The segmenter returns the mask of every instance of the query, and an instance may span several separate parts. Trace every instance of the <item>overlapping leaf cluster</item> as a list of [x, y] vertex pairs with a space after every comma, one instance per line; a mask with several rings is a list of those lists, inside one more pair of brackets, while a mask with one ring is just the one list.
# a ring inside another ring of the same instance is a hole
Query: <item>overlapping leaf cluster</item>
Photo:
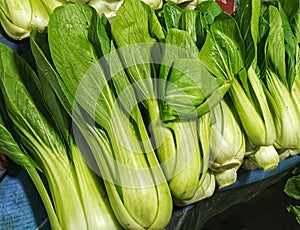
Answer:
[[[246, 0], [241, 2], [236, 12], [231, 16], [223, 12], [215, 1], [204, 1], [191, 10], [184, 9], [173, 3], [165, 3], [161, 12], [156, 12], [148, 5], [138, 0], [125, 0], [111, 24], [104, 14], [99, 15], [93, 7], [80, 3], [57, 7], [52, 14], [46, 32], [33, 30], [30, 35], [30, 44], [35, 64], [29, 64], [5, 45], [1, 44], [0, 80], [1, 100], [0, 151], [5, 153], [28, 171], [41, 195], [54, 229], [91, 228], [161, 229], [167, 225], [172, 214], [173, 205], [182, 206], [197, 202], [212, 195], [217, 187], [225, 187], [235, 182], [238, 169], [242, 166], [249, 169], [258, 167], [268, 171], [277, 166], [280, 160], [300, 151], [300, 96], [299, 63], [299, 0], [263, 2], [256, 0]], [[51, 194], [51, 199], [40, 178], [39, 171], [45, 175]]]

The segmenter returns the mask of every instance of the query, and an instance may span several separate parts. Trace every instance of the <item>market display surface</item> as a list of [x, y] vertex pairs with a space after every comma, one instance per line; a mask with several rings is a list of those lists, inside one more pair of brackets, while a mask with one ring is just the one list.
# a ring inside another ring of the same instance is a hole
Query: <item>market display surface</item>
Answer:
[[[104, 9], [93, 0], [88, 3], [54, 2], [46, 7], [43, 1], [38, 3], [45, 7], [43, 12], [35, 5], [27, 21], [12, 14], [12, 2], [1, 3], [2, 10], [1, 23], [3, 27], [0, 48], [0, 151], [22, 167], [19, 178], [5, 177], [0, 185], [1, 206], [0, 229], [21, 228], [25, 225], [27, 229], [42, 228], [63, 229], [175, 229], [190, 215], [208, 220], [201, 210], [201, 202], [216, 201], [222, 192], [268, 180], [267, 185], [277, 180], [272, 179], [299, 164], [300, 140], [300, 82], [299, 76], [300, 1], [272, 1], [246, 0], [240, 2], [236, 11], [231, 15], [223, 11], [216, 1], [205, 1], [180, 4], [176, 2], [159, 2], [155, 5], [138, 0], [126, 0]], [[19, 195], [13, 197], [9, 195], [10, 190]], [[209, 214], [218, 214], [217, 210]]]

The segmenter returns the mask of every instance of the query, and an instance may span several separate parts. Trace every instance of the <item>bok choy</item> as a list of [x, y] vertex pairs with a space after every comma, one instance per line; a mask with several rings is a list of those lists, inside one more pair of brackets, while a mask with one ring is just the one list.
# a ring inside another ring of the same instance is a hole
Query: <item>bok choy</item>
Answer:
[[261, 61], [261, 69], [265, 74], [263, 79], [267, 97], [272, 108], [276, 131], [277, 136], [275, 146], [278, 149], [299, 149], [300, 145], [300, 136], [298, 130], [300, 126], [299, 112], [297, 102], [292, 95], [292, 90], [296, 77], [296, 61], [297, 59], [296, 52], [298, 44], [297, 44], [286, 16], [279, 2], [278, 5], [266, 4], [263, 12], [261, 16], [261, 24], [265, 27], [261, 36], [267, 37], [266, 39], [261, 41], [261, 53], [263, 53], [264, 61]]
[[[39, 191], [47, 211], [53, 228], [57, 229], [74, 228], [79, 226], [83, 229], [87, 229], [96, 225], [110, 226], [113, 228], [118, 228], [118, 224], [113, 215], [107, 199], [103, 198], [105, 192], [100, 183], [92, 183], [97, 180], [83, 160], [76, 161], [76, 146], [73, 144], [61, 134], [62, 127], [58, 126], [43, 100], [41, 89], [41, 84], [32, 68], [20, 57], [9, 48], [1, 43], [1, 77], [0, 86], [7, 115], [3, 116], [5, 120], [5, 124], [12, 124], [9, 128], [11, 134], [2, 127], [0, 131], [5, 133], [4, 139], [5, 143], [3, 151], [19, 164], [25, 167]], [[51, 194], [50, 199], [37, 171], [39, 171], [43, 173], [47, 181]], [[92, 205], [93, 212], [103, 213], [96, 217], [91, 215], [87, 208]], [[87, 191], [88, 200], [83, 199], [83, 192]], [[66, 194], [72, 194], [68, 199], [64, 198]], [[19, 148], [12, 140], [19, 143]], [[4, 69], [3, 65], [10, 67]]]
[[[212, 196], [217, 187], [222, 188], [232, 184], [236, 181], [239, 168], [270, 170], [275, 168], [283, 158], [299, 153], [300, 136], [298, 130], [300, 126], [299, 31], [299, 0], [293, 0], [290, 5], [286, 0], [262, 2], [258, 0], [242, 0], [236, 12], [231, 16], [223, 12], [215, 1], [188, 2], [181, 4], [172, 2], [131, 0], [113, 1], [49, 1], [40, 1], [45, 19], [33, 18], [32, 1], [25, 1], [20, 9], [23, 14], [14, 15], [10, 3], [4, 1], [0, 6], [8, 8], [1, 11], [1, 22], [11, 28], [11, 35], [19, 38], [30, 35], [30, 45], [33, 61], [27, 62], [5, 45], [0, 44], [0, 100], [2, 108], [0, 112], [0, 150], [26, 170], [32, 179], [44, 203], [53, 229], [163, 229], [169, 223], [174, 206], [185, 206]], [[36, 19], [43, 22], [44, 29], [27, 26]], [[45, 177], [47, 184], [43, 182], [41, 177]]]
[[236, 21], [230, 16], [224, 13], [223, 13], [216, 17], [208, 32], [206, 40], [199, 54], [201, 59], [212, 73], [219, 77], [232, 81], [231, 87], [229, 90], [229, 94], [247, 137], [254, 145], [270, 145], [274, 144], [276, 133], [273, 125], [273, 119], [264, 94], [262, 85], [259, 82], [259, 80], [254, 71], [250, 67], [248, 71], [245, 67], [245, 45]]
[[[99, 61], [102, 55], [99, 51], [111, 46], [110, 40], [101, 40], [96, 33], [90, 33], [90, 31], [98, 31], [102, 28], [108, 28], [104, 25], [105, 15], [101, 18], [93, 8], [82, 4], [75, 4], [55, 9], [49, 24], [49, 45], [51, 56], [59, 77], [68, 91], [66, 95], [71, 96], [72, 104], [77, 103], [87, 115], [95, 120], [95, 125], [88, 126], [91, 132], [105, 148], [106, 152], [91, 151], [97, 161], [101, 176], [105, 179], [105, 184], [112, 207], [117, 218], [124, 228], [160, 228], [168, 223], [172, 209], [172, 202], [168, 187], [156, 158], [152, 149], [142, 144], [141, 140], [145, 140], [144, 124], [135, 122], [137, 118], [126, 113], [118, 103], [114, 87], [109, 84], [111, 66], [104, 64], [109, 62], [104, 59]], [[101, 138], [109, 138], [109, 143], [105, 143]], [[82, 130], [86, 123], [78, 124]], [[88, 144], [93, 145], [92, 141], [86, 138]], [[61, 23], [62, 18], [66, 19], [65, 23]], [[112, 54], [112, 59], [118, 56]], [[111, 60], [108, 55], [106, 60]], [[109, 167], [109, 172], [104, 170]], [[79, 113], [74, 109], [74, 113]]]
[[[245, 89], [247, 93], [248, 97], [252, 98], [254, 105], [256, 105], [258, 113], [261, 114], [262, 118], [271, 141], [265, 144], [257, 145], [255, 142], [247, 143], [247, 155], [254, 156], [249, 159], [256, 167], [262, 168], [265, 170], [271, 169], [277, 166], [279, 162], [279, 158], [274, 146], [276, 137], [275, 122], [272, 116], [273, 111], [272, 111], [267, 97], [264, 92], [264, 87], [259, 80], [264, 76], [263, 71], [259, 71], [261, 62], [261, 54], [259, 51], [260, 47], [259, 42], [261, 38], [260, 27], [260, 13], [264, 5], [261, 5], [261, 1], [257, 0], [245, 0], [239, 6], [235, 18], [238, 24], [245, 46], [247, 56], [246, 54], [245, 64], [248, 74], [249, 84], [246, 80], [242, 80]], [[251, 89], [254, 90], [254, 96], [251, 92]], [[255, 156], [257, 152], [258, 157]]]
[[[228, 82], [215, 79], [205, 68], [198, 58], [198, 49], [188, 33], [180, 30], [170, 29], [165, 36], [157, 17], [146, 4], [128, 1], [120, 8], [112, 25], [112, 33], [131, 81], [136, 91], [138, 99], [149, 115], [147, 123], [151, 126], [149, 131], [153, 136], [158, 156], [168, 180], [171, 192], [176, 199], [175, 203], [179, 204], [181, 199], [186, 203], [192, 198], [196, 200], [194, 196], [199, 186], [201, 171], [201, 159], [198, 139], [197, 122], [196, 118], [208, 112], [223, 96], [230, 86]], [[128, 13], [133, 2], [145, 16], [144, 20], [136, 20], [140, 16]], [[135, 34], [130, 33], [134, 28], [138, 32]], [[165, 44], [158, 43], [165, 39]], [[138, 66], [135, 61], [139, 61]]]

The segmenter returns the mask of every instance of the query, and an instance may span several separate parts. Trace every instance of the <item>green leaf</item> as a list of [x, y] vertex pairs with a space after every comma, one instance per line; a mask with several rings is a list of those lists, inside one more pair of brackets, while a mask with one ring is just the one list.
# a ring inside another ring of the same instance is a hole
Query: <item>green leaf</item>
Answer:
[[37, 71], [39, 76], [45, 79], [51, 87], [61, 104], [69, 115], [70, 116], [74, 115], [72, 110], [72, 106], [74, 102], [74, 100], [69, 91], [60, 77], [53, 65], [53, 61], [51, 57], [48, 40], [48, 33], [39, 33], [34, 30], [31, 33], [30, 38], [31, 50], [37, 64]]
[[56, 77], [57, 74], [49, 62], [47, 58], [51, 58], [47, 38], [47, 33], [40, 33], [34, 30], [33, 30], [30, 35], [31, 50], [35, 58], [39, 80], [44, 84], [41, 84], [41, 90], [43, 98], [59, 132], [61, 132], [66, 142], [69, 140], [69, 130], [70, 120], [67, 111], [71, 114], [68, 102], [64, 95], [62, 94], [61, 89], [58, 84]]
[[163, 5], [163, 16], [164, 18], [167, 31], [173, 28], [178, 28], [179, 24], [179, 21], [181, 16], [184, 11], [183, 9], [176, 4], [172, 2], [168, 2]]
[[284, 33], [285, 46], [286, 58], [286, 73], [288, 88], [291, 90], [293, 86], [296, 75], [296, 50], [298, 45], [295, 37], [286, 15], [280, 3], [278, 3], [278, 8], [281, 16]]
[[205, 29], [209, 29], [209, 26], [213, 24], [215, 18], [223, 12], [222, 8], [214, 1], [203, 1], [198, 5], [196, 6], [196, 10], [198, 10], [201, 14], [204, 20], [205, 24]]
[[259, 21], [259, 30], [258, 34], [257, 51], [257, 70], [260, 78], [262, 78], [265, 76], [267, 65], [267, 61], [265, 57], [265, 46], [269, 31], [269, 23], [267, 17], [268, 19], [268, 9], [266, 5], [265, 4], [261, 4], [260, 16]]
[[[82, 4], [77, 5], [68, 5], [68, 7], [57, 8], [54, 15], [49, 22], [49, 45], [52, 59], [65, 87], [67, 90], [66, 95], [71, 95], [87, 112], [91, 116], [102, 126], [106, 126], [110, 123], [111, 115], [111, 109], [114, 102], [114, 94], [109, 87], [105, 70], [100, 64], [96, 48], [101, 46], [96, 38], [91, 38], [92, 35], [97, 36], [94, 34], [90, 34], [90, 28], [94, 28], [98, 26], [101, 21], [96, 11], [92, 7]], [[61, 23], [61, 20], [65, 20], [65, 23]]]
[[205, 43], [200, 51], [199, 56], [200, 58], [210, 71], [216, 76], [225, 79], [230, 80], [238, 73], [243, 69], [244, 65], [245, 51], [244, 46], [244, 42], [241, 36], [239, 29], [235, 20], [230, 16], [224, 13], [223, 13], [216, 17], [214, 22], [210, 28]]
[[127, 0], [119, 9], [115, 18], [112, 24], [112, 33], [118, 47], [122, 47], [127, 45], [144, 42], [154, 42], [159, 41], [164, 39], [164, 34], [163, 30], [155, 13], [148, 5], [143, 2], [139, 0]]
[[155, 89], [160, 90], [161, 87], [156, 88], [155, 78], [157, 78], [156, 67], [161, 61], [161, 51], [158, 42], [164, 40], [165, 36], [162, 28], [157, 17], [152, 9], [147, 5], [141, 1], [137, 0], [128, 0], [121, 6], [112, 24], [112, 30], [113, 38], [116, 44], [116, 47], [120, 53], [129, 77], [134, 86], [137, 93], [138, 100], [142, 102], [147, 108], [147, 99], [156, 97]]
[[34, 94], [34, 98], [38, 99], [38, 103], [42, 103], [40, 94], [40, 90], [37, 85], [35, 85], [37, 77], [35, 73], [25, 61], [4, 44], [0, 44], [0, 55], [1, 61], [0, 72], [1, 70], [0, 85], [6, 106], [7, 113], [17, 129], [20, 136], [23, 137], [27, 144], [33, 148], [36, 145], [46, 146], [59, 154], [64, 152], [64, 147], [57, 132], [53, 128], [51, 120], [44, 116], [39, 108], [34, 101], [33, 97], [30, 93]]
[[[203, 111], [196, 110], [213, 95], [216, 93], [221, 84], [218, 80], [209, 73], [206, 68], [203, 64], [199, 59], [177, 59], [174, 63], [170, 72], [169, 75], [166, 91], [164, 110], [163, 112], [165, 117], [172, 116], [187, 116], [196, 117], [200, 116], [209, 111], [216, 105], [215, 102], [212, 104], [205, 104], [207, 108]], [[229, 88], [225, 89], [223, 94], [219, 95], [219, 100], [221, 100], [225, 93]]]
[[[268, 9], [264, 15], [268, 28], [268, 36], [266, 40], [264, 53], [265, 53], [267, 67], [272, 69], [278, 76], [284, 84], [286, 84], [290, 91], [292, 89], [296, 75], [296, 51], [298, 47], [297, 42], [288, 19], [280, 2], [275, 2], [272, 4], [266, 4]], [[284, 62], [286, 65], [281, 66]], [[277, 43], [276, 48], [274, 48], [276, 43]]]
[[260, 8], [261, 2], [260, 0], [243, 0], [245, 1], [241, 1], [235, 15], [235, 18], [238, 24], [243, 38], [245, 43], [245, 49], [247, 54], [246, 58], [245, 63], [247, 70], [252, 63], [256, 64], [257, 58], [257, 46], [259, 27], [258, 28], [259, 24]]
[[199, 32], [198, 29], [202, 27], [199, 27], [199, 12], [195, 10], [185, 10], [182, 14], [179, 23], [179, 29], [183, 30], [188, 32], [188, 33], [196, 44], [198, 36]]
[[199, 17], [196, 22], [197, 24], [195, 25], [197, 29], [197, 39], [196, 44], [200, 50], [205, 42], [205, 41], [207, 34], [207, 32], [212, 24], [213, 24], [215, 17], [216, 17], [223, 12], [223, 11], [219, 5], [214, 1], [204, 1], [197, 5], [195, 9], [199, 12]]
[[94, 39], [98, 38], [98, 42], [97, 40], [93, 41], [93, 44], [99, 44], [99, 47], [96, 46], [96, 50], [98, 50], [98, 48], [101, 52], [99, 56], [99, 58], [105, 56], [109, 54], [111, 47], [111, 29], [110, 24], [107, 18], [102, 14], [101, 13], [98, 24], [99, 25], [91, 24], [97, 26], [96, 28], [91, 27], [89, 31], [91, 32], [89, 33], [97, 33], [95, 34], [90, 35], [91, 40], [92, 39]]
[[[181, 58], [198, 59], [198, 53], [199, 51], [196, 45], [189, 34], [185, 31], [177, 29], [172, 29], [167, 32], [166, 38], [165, 45], [163, 53], [163, 57], [160, 69], [160, 79], [167, 80], [169, 72], [172, 66], [174, 61]], [[164, 97], [162, 94], [162, 98]]]
[[0, 115], [0, 137], [1, 135], [0, 142], [0, 152], [3, 153], [11, 159], [16, 163], [24, 167], [34, 167], [34, 163], [33, 162], [27, 154], [26, 155], [24, 151], [22, 151], [19, 145], [6, 127], [1, 117]]
[[297, 222], [300, 224], [300, 206], [294, 206], [290, 205], [287, 209], [288, 211], [294, 213], [294, 214], [296, 217]]
[[224, 84], [221, 88], [220, 86], [224, 83], [211, 75], [203, 64], [198, 58], [198, 49], [188, 32], [176, 29], [171, 29], [166, 36], [166, 45], [164, 50], [163, 63], [160, 70], [160, 77], [167, 80], [165, 95], [163, 97], [165, 102], [163, 110], [165, 120], [173, 119], [177, 116], [183, 116], [192, 117], [199, 116], [208, 111], [214, 106], [216, 101], [221, 99], [228, 89], [230, 84]]
[[282, 5], [287, 16], [293, 32], [296, 38], [297, 43], [300, 43], [300, 1], [298, 0], [292, 0], [294, 1], [288, 0], [280, 0], [280, 2]]
[[268, 13], [269, 31], [264, 50], [265, 56], [267, 63], [268, 68], [271, 68], [274, 73], [280, 78], [283, 83], [287, 85], [285, 55], [285, 43], [283, 26], [281, 16], [279, 10], [271, 4], [268, 8]]
[[289, 178], [286, 183], [284, 188], [284, 192], [290, 197], [300, 201], [300, 174], [298, 175], [296, 175]]

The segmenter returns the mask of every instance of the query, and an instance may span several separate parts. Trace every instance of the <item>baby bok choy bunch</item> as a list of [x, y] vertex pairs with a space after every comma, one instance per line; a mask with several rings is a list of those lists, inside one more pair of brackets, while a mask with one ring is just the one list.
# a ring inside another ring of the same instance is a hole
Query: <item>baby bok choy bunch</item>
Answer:
[[[170, 130], [173, 136], [174, 144], [174, 153], [170, 152], [167, 146], [164, 150], [158, 149], [158, 155], [162, 163], [168, 159], [165, 169], [169, 179], [169, 185], [173, 195], [175, 204], [180, 205], [186, 205], [203, 199], [212, 195], [215, 187], [215, 183], [214, 176], [208, 172], [209, 150], [209, 135], [210, 115], [209, 111], [223, 96], [227, 90], [230, 84], [226, 83], [221, 86], [217, 83], [216, 79], [209, 73], [198, 58], [198, 48], [188, 33], [174, 28], [169, 30], [166, 36], [166, 46], [164, 50], [162, 63], [159, 75], [160, 79], [167, 79], [166, 86], [161, 116], [165, 121], [166, 129]], [[172, 165], [170, 159], [176, 158], [174, 166]], [[204, 184], [205, 177], [208, 182], [208, 184]], [[173, 158], [169, 158], [169, 154], [173, 154]]]
[[[243, 83], [245, 91], [256, 107], [257, 113], [262, 115], [262, 117], [269, 135], [269, 142], [264, 144], [262, 143], [258, 145], [254, 140], [247, 143], [247, 150], [246, 155], [248, 156], [245, 160], [244, 166], [247, 167], [253, 168], [259, 167], [266, 171], [270, 170], [277, 166], [280, 160], [277, 152], [274, 146], [276, 135], [275, 122], [271, 114], [272, 110], [268, 102], [268, 98], [264, 92], [264, 87], [260, 80], [264, 74], [258, 71], [260, 63], [259, 59], [261, 55], [259, 51], [258, 44], [260, 39], [259, 28], [261, 1], [257, 0], [246, 0], [241, 3], [235, 15], [235, 19], [243, 39], [245, 50], [245, 57], [244, 62], [248, 75], [249, 83], [246, 82], [241, 74], [240, 78]], [[254, 130], [259, 123], [253, 123]], [[254, 93], [250, 90], [254, 90]]]
[[273, 124], [273, 119], [262, 87], [257, 76], [251, 67], [246, 70], [245, 61], [245, 47], [243, 39], [235, 19], [224, 13], [222, 13], [216, 17], [208, 32], [205, 42], [200, 52], [200, 58], [215, 75], [232, 81], [232, 83], [229, 94], [247, 137], [251, 143], [257, 146], [266, 145], [272, 145], [275, 140], [275, 132]]
[[[300, 56], [299, 52], [300, 34], [300, 22], [299, 18], [300, 12], [300, 2], [299, 0], [295, 0], [291, 1], [281, 0], [280, 2], [285, 13], [289, 24], [293, 34], [293, 38], [294, 38], [297, 45], [292, 48], [295, 48], [294, 55], [295, 53], [295, 79], [292, 88], [292, 96], [295, 101], [297, 108], [298, 111], [300, 111], [300, 79], [299, 72], [300, 64], [299, 60]], [[283, 159], [289, 156], [290, 155], [297, 154], [299, 153], [299, 149], [286, 149], [282, 151], [281, 150], [280, 155], [281, 159]]]
[[[276, 161], [271, 160], [270, 165], [277, 165], [279, 160], [278, 155], [273, 146], [276, 134], [272, 115], [262, 86], [260, 82], [259, 77], [254, 70], [256, 67], [256, 56], [257, 30], [259, 16], [257, 13], [260, 6], [260, 1], [243, 1], [237, 11], [234, 18], [222, 12], [221, 8], [213, 1], [205, 1], [200, 3], [194, 10], [184, 11], [174, 4], [168, 3], [164, 5], [164, 12], [165, 24], [167, 29], [174, 27], [187, 31], [196, 43], [200, 51], [199, 57], [210, 71], [216, 76], [228, 81], [233, 81], [229, 90], [231, 110], [235, 113], [243, 132], [246, 136], [245, 140], [247, 145], [247, 150], [246, 155], [254, 153], [263, 146], [269, 146], [261, 149], [268, 151], [268, 155], [275, 155]], [[249, 28], [249, 21], [251, 23]]]
[[299, 45], [292, 30], [283, 8], [279, 2], [266, 4], [265, 2], [261, 15], [260, 26], [261, 38], [259, 42], [260, 50], [263, 58], [260, 62], [260, 71], [264, 74], [262, 79], [271, 109], [272, 107], [274, 121], [276, 130], [276, 139], [275, 146], [277, 150], [281, 152], [288, 151], [299, 151], [300, 147], [300, 135], [298, 130], [300, 126], [299, 99], [297, 98], [299, 95], [295, 97], [295, 92], [297, 95], [297, 90], [292, 90], [298, 87], [295, 79], [300, 77], [297, 74], [297, 60]]
[[[187, 37], [183, 39], [175, 38], [172, 39], [173, 43], [178, 43], [177, 46], [182, 47], [179, 43], [183, 44], [182, 40], [190, 40], [189, 44], [185, 48], [191, 54], [189, 58], [193, 58], [190, 62], [195, 62], [189, 67], [189, 71], [184, 71], [180, 74], [176, 73], [176, 60], [170, 72], [168, 80], [172, 82], [176, 86], [175, 82], [182, 82], [182, 88], [184, 93], [179, 92], [173, 93], [179, 90], [171, 85], [167, 87], [166, 96], [166, 105], [164, 109], [165, 114], [173, 113], [184, 108], [189, 109], [184, 116], [191, 113], [192, 109], [188, 107], [190, 98], [186, 95], [193, 96], [197, 99], [201, 98], [200, 94], [204, 93], [207, 101], [200, 105], [197, 109], [198, 114], [204, 113], [210, 111], [198, 120], [198, 133], [200, 139], [201, 169], [202, 174], [200, 178], [197, 192], [192, 199], [181, 202], [186, 203], [202, 199], [209, 196], [211, 189], [214, 189], [215, 183], [215, 175], [217, 172], [219, 179], [219, 186], [221, 187], [234, 182], [236, 176], [235, 174], [241, 162], [234, 164], [229, 164], [231, 157], [235, 157], [236, 151], [232, 151], [227, 148], [226, 152], [210, 150], [210, 144], [218, 142], [217, 146], [212, 146], [216, 150], [220, 144], [220, 139], [216, 139], [216, 129], [212, 129], [211, 125], [216, 128], [215, 121], [214, 107], [219, 105], [220, 98], [216, 97], [218, 93], [222, 98], [230, 86], [230, 80], [221, 87], [217, 89], [216, 81], [221, 81], [215, 77], [214, 82], [211, 78], [205, 79], [205, 74], [210, 75], [203, 64], [199, 59], [198, 54], [205, 41], [207, 31], [209, 27], [213, 22], [214, 18], [222, 12], [221, 8], [213, 1], [200, 3], [195, 10], [183, 10], [177, 5], [170, 3], [164, 4], [164, 11], [163, 15], [164, 21], [168, 34], [172, 34], [172, 30], [176, 31], [175, 28]], [[204, 85], [216, 88], [209, 98], [203, 87], [199, 90], [202, 80], [206, 82], [202, 84]], [[169, 57], [171, 64], [175, 53], [181, 53], [175, 49], [164, 55]], [[228, 130], [225, 142], [234, 139]], [[196, 84], [194, 90], [190, 85], [191, 80]], [[244, 154], [242, 152], [238, 158], [242, 161]], [[206, 181], [210, 181], [210, 186], [205, 188]], [[224, 162], [223, 169], [228, 166], [226, 171], [220, 170]], [[186, 99], [185, 108], [181, 103]], [[222, 179], [223, 172], [228, 174]], [[183, 63], [185, 57], [181, 57], [181, 63]], [[238, 134], [238, 140], [244, 138]], [[242, 149], [239, 142], [237, 147]], [[218, 162], [215, 158], [219, 155]], [[222, 157], [223, 153], [228, 155]], [[229, 170], [232, 176], [229, 176]], [[212, 161], [216, 160], [215, 164]], [[224, 91], [221, 93], [223, 87]], [[179, 117], [183, 116], [181, 113]]]
[[[53, 105], [49, 111], [48, 103], [58, 106], [58, 102], [49, 87], [46, 94], [44, 95], [45, 85], [42, 87], [40, 80], [29, 64], [4, 44], [0, 44], [0, 53], [1, 57], [0, 76], [1, 102], [2, 107], [1, 112], [1, 123], [0, 127], [1, 137], [1, 151], [8, 155], [11, 159], [25, 168], [29, 174], [41, 196], [48, 214], [51, 225], [53, 229], [68, 229], [75, 228], [88, 229], [101, 226], [114, 229], [118, 229], [119, 225], [114, 216], [107, 198], [105, 190], [98, 177], [88, 168], [73, 140], [73, 136], [68, 131], [69, 120], [63, 110], [55, 110]], [[44, 184], [42, 182], [39, 172], [43, 173], [45, 177], [51, 193], [51, 195], [48, 194]], [[47, 99], [43, 100], [43, 96], [47, 94]], [[61, 122], [57, 118], [62, 119]]]
[[[231, 85], [225, 81], [217, 81], [206, 69], [198, 57], [198, 48], [188, 33], [177, 29], [171, 29], [165, 34], [155, 13], [143, 2], [135, 1], [126, 1], [119, 10], [112, 24], [112, 34], [131, 82], [134, 88], [141, 107], [146, 111], [145, 121], [150, 127], [148, 131], [152, 136], [157, 155], [165, 174], [176, 205], [182, 205], [194, 202], [212, 194], [212, 192], [203, 195], [204, 191], [214, 191], [214, 178], [205, 180], [210, 182], [212, 189], [208, 189], [207, 183], [204, 190], [202, 184], [206, 175], [208, 176], [204, 161], [208, 161], [208, 154], [202, 159], [199, 143], [198, 117], [208, 112], [210, 108], [220, 100]], [[137, 33], [132, 33], [133, 29]]]
[[84, 139], [91, 151], [92, 158], [96, 161], [98, 169], [102, 176], [113, 211], [121, 225], [125, 228], [142, 229], [159, 229], [164, 227], [169, 221], [172, 211], [172, 199], [167, 182], [158, 162], [148, 136], [134, 93], [117, 53], [111, 40], [110, 25], [105, 15], [99, 16], [94, 8], [84, 4], [71, 4], [56, 9], [53, 13], [49, 23], [48, 34], [48, 51], [41, 48], [43, 57], [48, 69], [52, 72], [59, 87], [53, 85], [60, 100], [65, 102], [71, 111], [73, 120], [80, 133], [79, 137]]
[[[258, 19], [257, 12], [260, 6], [260, 0], [248, 2], [241, 6], [235, 14], [235, 18], [225, 13], [221, 13], [214, 17], [213, 23], [207, 28], [207, 36], [199, 54], [200, 58], [211, 72], [218, 77], [233, 81], [229, 91], [229, 99], [233, 105], [232, 108], [237, 116], [246, 137], [247, 154], [253, 154], [263, 146], [268, 146], [267, 150], [269, 154], [275, 154], [273, 143], [275, 143], [276, 135], [274, 123], [271, 111], [259, 77], [255, 71], [257, 56], [256, 52]], [[270, 162], [271, 165], [278, 164], [279, 159], [277, 155], [277, 162]], [[252, 2], [256, 7], [252, 7]]]

